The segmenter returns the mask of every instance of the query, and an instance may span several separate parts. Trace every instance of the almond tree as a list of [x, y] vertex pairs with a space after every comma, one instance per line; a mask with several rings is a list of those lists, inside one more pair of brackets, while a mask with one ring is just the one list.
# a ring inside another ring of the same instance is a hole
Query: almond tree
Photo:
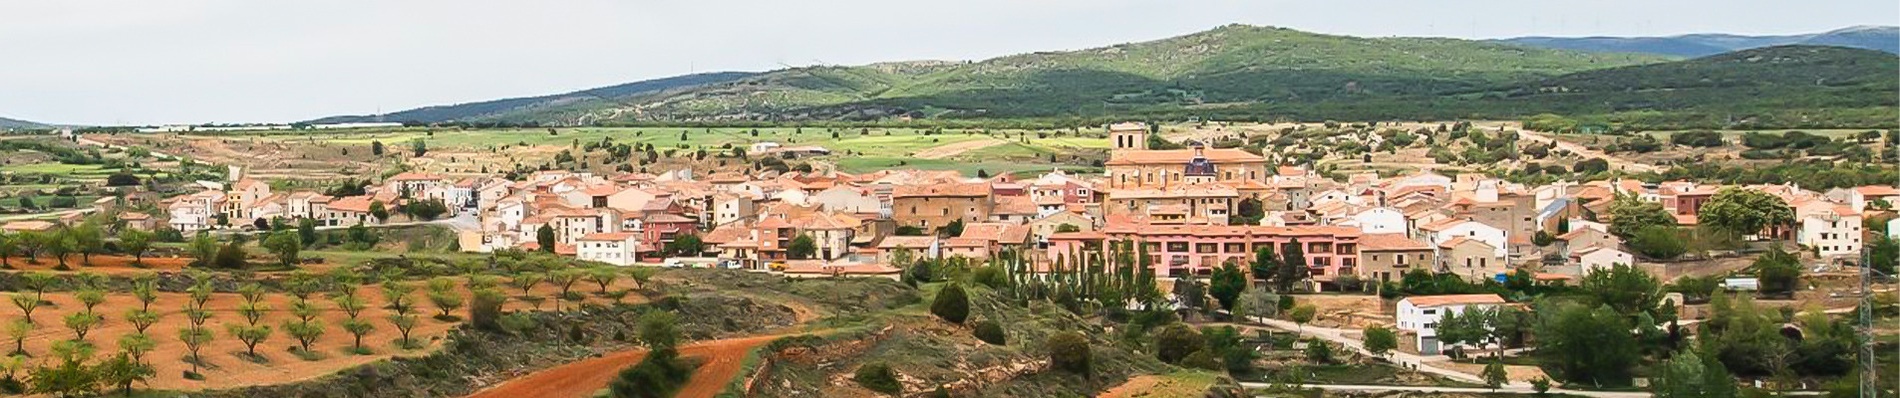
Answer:
[[[558, 299], [566, 300], [573, 299], [576, 294], [572, 293], [572, 287], [582, 279], [583, 274], [580, 270], [568, 269], [549, 271], [547, 279], [552, 283], [559, 288], [560, 294]], [[559, 301], [557, 301], [557, 310], [560, 310]]]
[[197, 374], [199, 370], [199, 365], [203, 363], [200, 353], [202, 347], [214, 339], [215, 335], [207, 329], [201, 326], [196, 324], [179, 331], [179, 339], [187, 346], [188, 350], [191, 353], [190, 362], [192, 366], [191, 374]]
[[23, 321], [29, 324], [33, 324], [32, 313], [39, 307], [41, 300], [35, 296], [30, 296], [24, 293], [14, 293], [9, 296], [11, 303], [23, 312]]
[[227, 325], [227, 332], [235, 338], [239, 339], [247, 348], [247, 353], [251, 358], [256, 359], [262, 358], [255, 353], [255, 347], [262, 342], [268, 339], [274, 330], [268, 325], [234, 325]]
[[390, 308], [394, 309], [398, 314], [408, 314], [413, 304], [411, 301], [411, 294], [416, 288], [412, 285], [394, 280], [390, 280], [381, 284], [381, 288], [385, 297], [390, 303]]
[[64, 325], [76, 335], [75, 341], [85, 341], [87, 333], [101, 321], [101, 317], [88, 313], [74, 313], [64, 316]]
[[404, 348], [409, 348], [414, 346], [410, 336], [411, 332], [416, 325], [417, 319], [415, 315], [401, 314], [388, 316], [390, 321], [398, 330], [400, 335], [400, 346]]
[[284, 321], [283, 326], [284, 330], [298, 340], [301, 352], [310, 353], [309, 345], [326, 333], [326, 326], [319, 320], [307, 320], [289, 321]]
[[142, 334], [161, 317], [160, 313], [146, 309], [131, 309], [126, 312], [123, 319], [128, 323], [134, 326], [136, 333]]
[[86, 286], [75, 293], [75, 297], [81, 302], [87, 315], [93, 315], [95, 307], [105, 301], [105, 292], [97, 287]]
[[364, 300], [352, 294], [348, 294], [339, 296], [333, 299], [334, 306], [341, 310], [351, 319], [357, 319], [359, 315], [367, 306]]
[[137, 333], [123, 335], [118, 341], [118, 345], [122, 351], [131, 356], [134, 361], [142, 363], [142, 356], [156, 348], [156, 342], [146, 334], [141, 332]]
[[621, 275], [617, 270], [609, 268], [598, 268], [590, 269], [587, 274], [587, 279], [597, 284], [599, 291], [598, 293], [604, 296], [608, 291], [608, 287], [616, 281]]
[[14, 355], [26, 355], [27, 353], [24, 349], [24, 339], [30, 336], [36, 325], [25, 319], [18, 319], [8, 323], [7, 330], [8, 337], [12, 339], [15, 344], [15, 350], [11, 353]]
[[134, 277], [132, 283], [130, 290], [132, 294], [141, 304], [141, 310], [149, 310], [150, 305], [157, 300], [157, 285], [155, 277], [150, 274], [141, 274]]
[[369, 352], [362, 347], [362, 339], [363, 336], [374, 331], [374, 327], [372, 323], [352, 317], [342, 323], [342, 327], [353, 336], [353, 346], [352, 351], [358, 354], [368, 354]]

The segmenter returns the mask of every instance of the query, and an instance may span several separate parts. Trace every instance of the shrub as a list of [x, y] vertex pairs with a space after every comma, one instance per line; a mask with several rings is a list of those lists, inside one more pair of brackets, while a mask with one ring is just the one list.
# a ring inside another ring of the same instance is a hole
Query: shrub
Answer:
[[1156, 340], [1158, 359], [1171, 364], [1178, 364], [1189, 355], [1204, 348], [1205, 342], [1200, 333], [1187, 325], [1179, 323], [1175, 323], [1164, 327], [1157, 335]]
[[1648, 226], [1638, 231], [1629, 241], [1630, 248], [1646, 257], [1665, 260], [1678, 258], [1686, 252], [1687, 248], [1676, 227], [1662, 226]]
[[902, 392], [902, 386], [896, 378], [895, 372], [886, 364], [878, 363], [864, 365], [857, 369], [853, 378], [860, 386], [870, 390], [887, 394], [896, 395]]
[[1051, 336], [1045, 341], [1045, 348], [1050, 352], [1051, 365], [1057, 369], [1085, 375], [1090, 373], [1092, 357], [1090, 343], [1087, 337], [1077, 332], [1061, 332]]
[[1224, 364], [1209, 353], [1210, 350], [1198, 350], [1182, 359], [1180, 365], [1185, 367], [1216, 371], [1224, 370]]
[[1308, 346], [1305, 352], [1306, 359], [1311, 362], [1324, 364], [1333, 362], [1333, 353], [1329, 343], [1315, 339], [1308, 342]]
[[936, 296], [930, 308], [931, 313], [948, 322], [960, 324], [966, 320], [969, 312], [969, 300], [964, 290], [957, 283], [950, 283], [940, 290]]
[[494, 332], [503, 332], [500, 321], [502, 314], [502, 309], [506, 296], [498, 291], [490, 289], [481, 289], [474, 292], [474, 299], [469, 308], [469, 318], [472, 325], [479, 329]]
[[993, 320], [984, 320], [976, 323], [974, 333], [975, 337], [983, 341], [993, 345], [1005, 345], [1007, 341], [1005, 330], [1001, 327], [999, 323]]

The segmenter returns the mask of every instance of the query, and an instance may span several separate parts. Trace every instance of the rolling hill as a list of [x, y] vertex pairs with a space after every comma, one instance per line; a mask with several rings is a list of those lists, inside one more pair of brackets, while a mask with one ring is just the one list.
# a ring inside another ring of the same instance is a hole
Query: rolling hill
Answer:
[[1755, 36], [1720, 34], [1700, 34], [1660, 37], [1525, 37], [1497, 40], [1501, 42], [1541, 48], [1597, 52], [1628, 52], [1687, 57], [1699, 57], [1746, 49], [1797, 44], [1838, 46], [1900, 53], [1900, 27], [1886, 26], [1859, 26], [1815, 34]]
[[450, 105], [425, 107], [380, 115], [357, 115], [328, 117], [312, 120], [307, 123], [346, 123], [383, 121], [429, 123], [489, 120], [491, 116], [510, 113], [535, 112], [579, 102], [599, 102], [647, 93], [669, 90], [692, 86], [730, 81], [754, 75], [746, 72], [713, 72], [656, 79], [545, 96], [514, 98]]
[[49, 125], [22, 120], [0, 117], [0, 129], [39, 129], [52, 127]]

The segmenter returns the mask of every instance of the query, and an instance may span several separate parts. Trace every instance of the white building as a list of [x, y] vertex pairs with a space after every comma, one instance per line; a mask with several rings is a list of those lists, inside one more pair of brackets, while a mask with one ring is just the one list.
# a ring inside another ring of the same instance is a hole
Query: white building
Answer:
[[1610, 247], [1600, 246], [1594, 246], [1572, 251], [1572, 256], [1579, 268], [1579, 277], [1587, 276], [1595, 272], [1611, 269], [1617, 264], [1634, 265], [1635, 263], [1633, 255], [1625, 251]]
[[637, 242], [640, 234], [628, 232], [616, 232], [614, 233], [595, 233], [586, 235], [579, 238], [576, 243], [576, 255], [579, 260], [593, 261], [622, 266], [634, 265], [637, 261]]
[[1496, 257], [1508, 257], [1508, 247], [1506, 234], [1504, 230], [1482, 223], [1466, 219], [1446, 219], [1420, 227], [1417, 236], [1437, 246], [1442, 245], [1454, 238], [1463, 237], [1483, 242], [1496, 249]]
[[1475, 306], [1481, 308], [1491, 309], [1505, 304], [1505, 300], [1494, 294], [1415, 296], [1399, 300], [1396, 316], [1398, 330], [1414, 333], [1419, 353], [1429, 355], [1440, 354], [1441, 346], [1436, 336], [1436, 327], [1446, 312], [1463, 312], [1465, 308]]
[[1402, 234], [1407, 231], [1407, 220], [1404, 214], [1396, 209], [1385, 207], [1378, 207], [1365, 210], [1351, 216], [1351, 222], [1355, 223], [1365, 234], [1380, 234], [1389, 233]]
[[1859, 212], [1854, 211], [1847, 205], [1817, 200], [1806, 203], [1795, 209], [1799, 220], [1798, 243], [1814, 250], [1823, 258], [1855, 257], [1860, 254], [1862, 242], [1862, 218]]

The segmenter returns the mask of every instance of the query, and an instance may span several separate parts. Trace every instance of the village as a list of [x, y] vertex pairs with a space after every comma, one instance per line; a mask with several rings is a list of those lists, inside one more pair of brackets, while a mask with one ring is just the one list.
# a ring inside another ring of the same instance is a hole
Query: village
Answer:
[[[1247, 269], [1258, 253], [1301, 252], [1305, 269], [1296, 286], [1306, 292], [1366, 292], [1379, 290], [1415, 272], [1454, 276], [1475, 284], [1506, 281], [1519, 272], [1540, 283], [1569, 284], [1619, 265], [1636, 266], [1664, 281], [1685, 275], [1686, 263], [1637, 250], [1612, 225], [1619, 201], [1662, 211], [1678, 228], [1695, 228], [1712, 199], [1728, 190], [1764, 194], [1793, 214], [1741, 239], [1752, 243], [1787, 242], [1802, 256], [1802, 267], [1820, 273], [1856, 263], [1870, 233], [1863, 230], [1863, 217], [1890, 213], [1900, 191], [1886, 185], [1811, 191], [1796, 184], [1721, 186], [1682, 181], [1653, 184], [1621, 179], [1528, 186], [1475, 174], [1441, 175], [1426, 171], [1405, 175], [1353, 174], [1335, 181], [1301, 167], [1271, 164], [1261, 155], [1188, 141], [1183, 149], [1149, 149], [1151, 127], [1137, 122], [1105, 126], [1114, 145], [1102, 175], [1072, 174], [1057, 170], [1029, 178], [964, 176], [954, 171], [887, 170], [859, 174], [799, 171], [694, 175], [689, 170], [601, 175], [583, 172], [540, 171], [511, 180], [497, 176], [448, 177], [426, 172], [402, 172], [365, 187], [361, 195], [334, 197], [310, 190], [280, 191], [232, 166], [226, 182], [199, 181], [200, 191], [161, 200], [164, 214], [112, 213], [132, 229], [172, 229], [184, 234], [254, 231], [307, 220], [322, 229], [439, 223], [455, 230], [455, 248], [463, 252], [540, 251], [613, 266], [713, 267], [771, 273], [792, 277], [873, 277], [897, 279], [916, 261], [956, 259], [970, 263], [1006, 261], [1049, 273], [1081, 255], [1109, 255], [1117, 244], [1139, 243], [1146, 266], [1161, 280], [1205, 279], [1225, 264]], [[1417, 298], [1374, 315], [1415, 336], [1409, 347], [1436, 354], [1431, 317], [1409, 320], [1406, 306], [1504, 302], [1495, 295]], [[18, 221], [5, 224], [6, 232], [51, 231], [60, 222]], [[1730, 278], [1733, 288], [1756, 289], [1757, 279]]]

